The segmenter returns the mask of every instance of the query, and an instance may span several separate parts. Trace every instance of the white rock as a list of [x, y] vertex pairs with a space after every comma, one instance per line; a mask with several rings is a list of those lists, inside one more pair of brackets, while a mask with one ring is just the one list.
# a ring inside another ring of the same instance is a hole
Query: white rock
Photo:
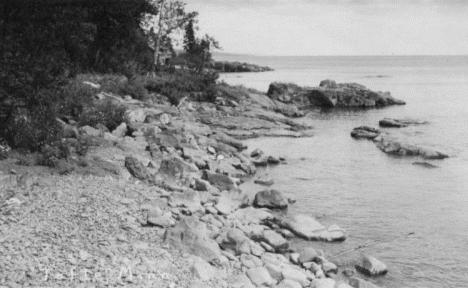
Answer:
[[247, 271], [247, 275], [252, 282], [254, 284], [258, 286], [271, 286], [276, 284], [277, 283], [271, 276], [268, 271], [265, 267], [255, 267], [257, 268], [252, 268]]

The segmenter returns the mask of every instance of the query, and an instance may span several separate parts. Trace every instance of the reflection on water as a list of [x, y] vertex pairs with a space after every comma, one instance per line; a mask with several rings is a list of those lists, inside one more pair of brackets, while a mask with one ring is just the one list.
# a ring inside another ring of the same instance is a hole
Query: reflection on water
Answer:
[[[307, 116], [315, 128], [315, 137], [300, 139], [281, 138], [249, 140], [245, 142], [251, 149], [259, 147], [268, 154], [287, 157], [288, 164], [259, 171], [267, 174], [276, 181], [273, 187], [298, 200], [289, 211], [295, 213], [304, 213], [318, 217], [325, 224], [335, 223], [348, 231], [350, 237], [342, 244], [310, 243], [299, 241], [295, 245], [309, 245], [326, 250], [330, 254], [338, 253], [375, 240], [389, 240], [362, 250], [379, 258], [389, 266], [390, 274], [373, 282], [386, 287], [466, 287], [468, 283], [468, 152], [468, 92], [468, 66], [465, 57], [462, 62], [435, 60], [432, 66], [426, 62], [412, 61], [411, 65], [401, 66], [391, 63], [386, 66], [379, 62], [380, 67], [369, 62], [359, 65], [359, 59], [348, 59], [346, 63], [326, 65], [321, 61], [318, 69], [311, 68], [287, 69], [287, 59], [281, 59], [281, 69], [269, 73], [244, 74], [240, 80], [247, 86], [265, 86], [281, 77], [302, 84], [307, 78], [310, 86], [316, 85], [324, 78], [336, 79], [342, 82], [357, 82], [376, 90], [391, 91], [393, 95], [406, 101], [409, 105], [361, 111], [311, 111]], [[392, 157], [382, 153], [371, 141], [351, 139], [350, 134], [352, 128], [363, 125], [376, 126], [383, 117], [402, 118], [407, 117], [430, 121], [428, 124], [400, 129], [383, 129], [409, 142], [440, 150], [451, 155], [448, 159], [430, 162], [440, 168], [431, 169], [411, 164], [422, 159]], [[360, 253], [354, 252], [337, 258], [336, 263], [350, 266]], [[243, 189], [258, 190], [263, 188], [247, 182]], [[363, 78], [368, 75], [390, 75], [391, 77]], [[234, 75], [228, 75], [225, 80], [233, 84]], [[256, 62], [261, 65], [275, 65]], [[414, 235], [405, 236], [414, 231]]]

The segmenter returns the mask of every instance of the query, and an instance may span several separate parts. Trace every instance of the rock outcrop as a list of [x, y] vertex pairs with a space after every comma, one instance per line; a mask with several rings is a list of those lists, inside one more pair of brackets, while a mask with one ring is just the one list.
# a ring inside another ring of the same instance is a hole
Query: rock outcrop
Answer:
[[221, 61], [215, 61], [211, 63], [211, 68], [212, 68], [220, 72], [238, 73], [241, 72], [258, 72], [273, 71], [273, 69], [269, 67], [265, 66], [261, 66], [253, 64], [237, 62]]
[[320, 83], [319, 87], [300, 87], [294, 84], [288, 83], [271, 83], [267, 95], [273, 99], [286, 103], [293, 103], [298, 106], [313, 106], [323, 108], [365, 108], [380, 107], [392, 105], [404, 105], [406, 102], [393, 98], [389, 92], [376, 92], [369, 89], [362, 85], [355, 83], [337, 83], [332, 80], [325, 80]]

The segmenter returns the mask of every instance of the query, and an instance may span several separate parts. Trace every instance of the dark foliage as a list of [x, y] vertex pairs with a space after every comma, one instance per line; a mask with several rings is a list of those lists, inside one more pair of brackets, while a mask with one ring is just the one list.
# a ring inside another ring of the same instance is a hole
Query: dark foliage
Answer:
[[79, 119], [79, 125], [82, 126], [88, 125], [94, 127], [99, 123], [107, 127], [111, 131], [113, 130], [123, 122], [125, 122], [126, 118], [126, 113], [127, 109], [124, 105], [117, 104], [111, 101], [104, 101], [106, 102], [96, 104], [87, 108], [81, 115]]

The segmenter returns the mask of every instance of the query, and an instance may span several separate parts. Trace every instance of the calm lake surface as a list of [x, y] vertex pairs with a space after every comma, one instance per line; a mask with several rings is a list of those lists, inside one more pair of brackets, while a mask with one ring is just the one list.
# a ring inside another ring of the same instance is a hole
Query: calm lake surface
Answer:
[[[329, 255], [379, 240], [389, 241], [360, 250], [375, 256], [388, 265], [390, 274], [370, 281], [383, 287], [468, 287], [468, 56], [303, 57], [218, 56], [217, 60], [239, 61], [270, 66], [276, 70], [272, 72], [223, 74], [221, 79], [231, 84], [240, 84], [266, 92], [271, 81], [292, 82], [306, 86], [317, 86], [322, 79], [333, 79], [339, 82], [356, 82], [378, 91], [390, 91], [393, 96], [406, 101], [408, 105], [366, 110], [311, 111], [307, 114], [315, 128], [315, 137], [302, 139], [280, 138], [255, 139], [246, 141], [250, 149], [261, 148], [268, 154], [287, 157], [288, 164], [261, 171], [277, 181], [273, 187], [296, 199], [297, 203], [291, 209], [293, 213], [302, 213], [318, 217], [323, 224], [337, 224], [348, 231], [349, 237], [345, 242], [337, 244], [297, 241], [296, 246], [308, 245], [324, 249]], [[378, 121], [384, 117], [428, 120], [429, 124], [399, 129], [382, 129], [412, 143], [442, 151], [451, 155], [448, 159], [429, 162], [440, 167], [433, 169], [412, 165], [419, 158], [397, 158], [384, 154], [370, 141], [356, 141], [350, 137], [351, 130], [360, 125], [378, 126]], [[332, 260], [341, 265], [352, 267], [360, 252], [353, 252]], [[261, 190], [260, 186], [246, 182], [245, 188]], [[404, 236], [412, 231], [414, 235]]]

